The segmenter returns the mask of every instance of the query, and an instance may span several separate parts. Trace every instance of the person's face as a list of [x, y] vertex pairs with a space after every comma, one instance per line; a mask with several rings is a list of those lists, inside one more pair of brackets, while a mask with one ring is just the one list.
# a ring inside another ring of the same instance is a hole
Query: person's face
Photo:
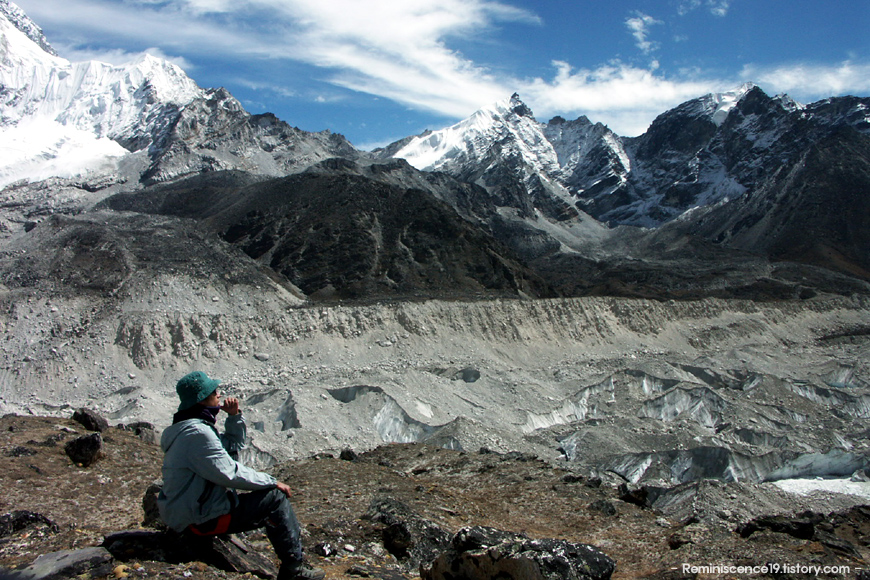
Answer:
[[219, 407], [221, 404], [219, 391], [217, 389], [207, 397], [201, 401], [201, 405], [208, 407]]

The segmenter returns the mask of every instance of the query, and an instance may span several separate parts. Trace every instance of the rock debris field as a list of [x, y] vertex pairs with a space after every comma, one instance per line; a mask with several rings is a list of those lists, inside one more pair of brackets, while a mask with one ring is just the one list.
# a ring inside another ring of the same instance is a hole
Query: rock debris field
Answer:
[[[535, 458], [535, 473], [522, 473], [488, 492], [517, 500], [559, 485], [540, 475], [549, 472], [602, 482], [600, 496], [584, 496], [578, 506], [606, 500], [646, 521], [658, 535], [657, 554], [675, 531], [656, 524], [655, 509], [672, 524], [713, 522], [732, 535], [738, 525], [765, 514], [830, 513], [866, 503], [867, 434], [870, 409], [867, 360], [870, 341], [870, 311], [866, 297], [818, 295], [812, 299], [768, 302], [728, 299], [665, 301], [600, 297], [548, 299], [412, 300], [348, 304], [313, 304], [226, 245], [216, 244], [193, 231], [178, 237], [176, 221], [138, 223], [136, 216], [104, 230], [99, 226], [121, 217], [92, 213], [86, 228], [70, 217], [50, 216], [25, 235], [9, 235], [0, 258], [3, 286], [0, 295], [0, 412], [11, 416], [67, 419], [79, 407], [94, 409], [112, 425], [150, 422], [156, 435], [170, 423], [177, 401], [173, 385], [185, 373], [198, 368], [223, 381], [223, 391], [241, 399], [252, 437], [244, 461], [257, 467], [288, 474], [329, 465], [341, 470], [358, 464], [310, 458], [350, 450], [366, 458], [408, 449], [395, 471], [410, 473], [416, 448], [433, 462], [445, 456], [475, 463], [464, 485], [474, 490], [484, 460], [526, 469], [531, 464], [497, 460], [517, 454]], [[616, 576], [638, 577], [664, 570], [671, 561], [643, 562], [631, 547], [638, 535], [616, 540], [590, 523], [535, 524], [493, 514], [469, 497], [444, 528], [455, 534], [462, 520], [544, 538], [562, 538], [595, 544], [617, 561]], [[340, 507], [349, 498], [362, 503], [347, 515], [353, 521], [383, 485], [367, 481], [374, 489], [324, 497]], [[159, 470], [159, 449], [148, 449], [141, 468], [156, 477]], [[691, 498], [678, 501], [655, 490], [694, 485]], [[624, 508], [619, 485], [652, 507]], [[812, 491], [819, 479], [849, 481], [833, 489]], [[532, 514], [553, 498], [545, 493], [521, 512]], [[705, 559], [720, 545], [696, 539], [684, 545], [705, 546]], [[548, 484], [522, 493], [526, 475]], [[445, 506], [422, 495], [432, 518]], [[3, 495], [7, 510], [26, 509], [11, 495]], [[323, 518], [321, 525], [320, 540], [336, 542]], [[855, 539], [852, 558], [865, 558], [863, 544]], [[13, 484], [27, 490], [33, 468]], [[131, 491], [131, 510], [136, 511], [142, 490]], [[445, 491], [457, 481], [448, 477], [437, 483]], [[376, 477], [363, 471], [344, 475], [351, 478]], [[323, 498], [302, 509], [312, 515]], [[623, 521], [606, 529], [622, 535]], [[117, 516], [131, 525], [139, 515]], [[100, 461], [86, 471], [96, 478]]]

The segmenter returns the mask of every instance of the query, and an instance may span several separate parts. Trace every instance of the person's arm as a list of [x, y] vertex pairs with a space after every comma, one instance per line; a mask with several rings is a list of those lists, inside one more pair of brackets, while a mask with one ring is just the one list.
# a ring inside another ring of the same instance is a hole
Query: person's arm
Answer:
[[280, 482], [276, 482], [276, 488], [283, 493], [286, 497], [290, 498], [292, 494], [292, 490], [291, 490], [290, 486], [285, 483], [278, 481]]
[[243, 417], [238, 399], [233, 397], [226, 397], [220, 408], [228, 414], [224, 424], [224, 433], [220, 435], [221, 442], [227, 451], [234, 460], [238, 460], [239, 452], [246, 448], [247, 438], [246, 424]]

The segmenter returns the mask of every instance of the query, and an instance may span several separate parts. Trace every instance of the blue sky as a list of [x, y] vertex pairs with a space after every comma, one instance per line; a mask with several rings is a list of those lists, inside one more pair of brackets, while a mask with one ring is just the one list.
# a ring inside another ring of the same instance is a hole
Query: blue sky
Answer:
[[329, 130], [343, 134], [362, 149], [454, 123], [486, 105], [518, 93], [542, 122], [557, 114], [570, 119], [584, 115], [626, 136], [641, 134], [656, 115], [688, 99], [754, 82], [769, 94], [785, 93], [805, 103], [840, 94], [870, 96], [870, 0], [131, 0], [14, 0], [42, 29], [61, 56], [74, 61], [96, 59], [121, 64], [146, 51], [177, 63], [202, 87], [227, 87], [251, 113], [271, 112], [292, 125], [311, 131]]

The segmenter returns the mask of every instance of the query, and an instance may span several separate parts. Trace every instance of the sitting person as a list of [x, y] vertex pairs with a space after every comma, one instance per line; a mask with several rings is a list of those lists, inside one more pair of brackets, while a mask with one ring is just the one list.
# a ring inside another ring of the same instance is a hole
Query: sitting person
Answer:
[[[176, 387], [181, 403], [170, 427], [162, 433], [161, 446], [165, 454], [163, 465], [163, 487], [158, 497], [158, 506], [161, 517], [168, 527], [179, 532], [188, 531], [196, 535], [213, 535], [243, 532], [263, 527], [281, 563], [277, 580], [319, 580], [326, 576], [322, 570], [311, 567], [303, 561], [299, 524], [289, 501], [290, 487], [267, 474], [247, 467], [238, 462], [238, 452], [245, 447], [246, 429], [238, 399], [228, 396], [221, 405], [218, 381], [209, 378], [204, 372], [196, 371], [181, 378]], [[222, 435], [216, 428], [216, 418], [221, 409], [228, 414]], [[240, 495], [234, 490], [248, 490]]]

